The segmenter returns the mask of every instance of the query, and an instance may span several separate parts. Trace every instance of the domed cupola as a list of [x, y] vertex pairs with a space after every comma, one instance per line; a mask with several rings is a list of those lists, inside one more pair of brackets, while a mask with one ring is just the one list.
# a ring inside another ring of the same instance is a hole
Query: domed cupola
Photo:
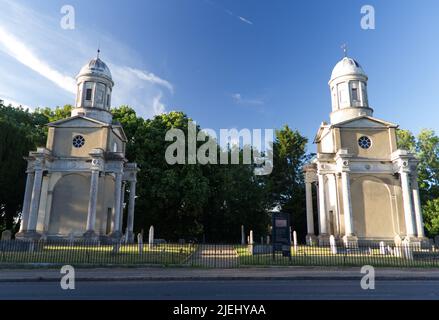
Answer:
[[332, 112], [330, 117], [333, 124], [345, 121], [362, 115], [373, 116], [373, 110], [369, 106], [367, 91], [367, 84], [368, 78], [358, 61], [346, 56], [337, 63], [332, 72], [329, 84], [331, 92], [332, 102]]
[[112, 118], [110, 111], [111, 103], [111, 95], [114, 84], [110, 70], [106, 64], [99, 57], [100, 52], [99, 49], [97, 57], [91, 60], [87, 64], [83, 66], [76, 78], [77, 82], [77, 93], [76, 106], [72, 111], [72, 116], [81, 115], [111, 124]]

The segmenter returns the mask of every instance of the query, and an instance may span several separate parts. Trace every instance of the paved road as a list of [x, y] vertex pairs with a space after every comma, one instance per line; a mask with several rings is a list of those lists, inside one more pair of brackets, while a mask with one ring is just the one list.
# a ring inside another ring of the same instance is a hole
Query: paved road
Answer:
[[411, 280], [407, 281], [393, 280], [389, 281], [385, 280], [377, 281], [375, 290], [364, 291], [360, 287], [360, 282], [356, 280], [237, 280], [230, 281], [224, 280], [222, 281], [147, 281], [77, 282], [75, 290], [65, 291], [61, 289], [58, 282], [0, 282], [0, 299], [127, 299], [131, 300], [142, 299], [174, 299], [178, 300], [195, 299], [249, 300], [268, 299], [282, 300], [287, 299], [433, 299], [439, 300], [439, 280]]

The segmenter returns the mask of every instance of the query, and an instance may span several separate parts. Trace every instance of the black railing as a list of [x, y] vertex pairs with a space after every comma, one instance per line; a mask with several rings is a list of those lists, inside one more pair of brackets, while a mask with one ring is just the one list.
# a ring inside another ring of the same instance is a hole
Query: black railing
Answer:
[[39, 264], [62, 265], [68, 264], [73, 265], [101, 266], [122, 265], [147, 265], [180, 266], [207, 268], [233, 268], [249, 266], [355, 266], [372, 265], [378, 267], [439, 267], [439, 249], [433, 245], [423, 246], [419, 244], [401, 245], [396, 246], [391, 244], [362, 244], [346, 247], [342, 244], [322, 246], [291, 246], [290, 251], [273, 253], [271, 245], [175, 244], [127, 244], [123, 243], [105, 244], [97, 242], [69, 241], [23, 241], [14, 240], [10, 241], [0, 241], [0, 266]]

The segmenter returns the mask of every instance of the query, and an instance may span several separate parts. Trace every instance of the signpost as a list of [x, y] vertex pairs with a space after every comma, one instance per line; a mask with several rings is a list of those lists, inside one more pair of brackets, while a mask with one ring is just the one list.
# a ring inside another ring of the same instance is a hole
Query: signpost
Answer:
[[272, 249], [273, 260], [275, 257], [275, 253], [280, 251], [284, 257], [289, 257], [291, 261], [291, 249], [290, 226], [290, 216], [288, 213], [276, 212], [272, 212], [272, 243], [273, 251]]

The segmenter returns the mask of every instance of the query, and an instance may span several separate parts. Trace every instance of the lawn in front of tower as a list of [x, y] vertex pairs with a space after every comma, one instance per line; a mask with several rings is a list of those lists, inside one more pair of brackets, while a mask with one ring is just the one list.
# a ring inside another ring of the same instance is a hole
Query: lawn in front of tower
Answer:
[[64, 243], [60, 244], [39, 244], [37, 243], [33, 249], [24, 251], [16, 250], [1, 250], [0, 255], [0, 263], [23, 264], [23, 263], [46, 264], [101, 265], [131, 265], [146, 264], [169, 265], [182, 265], [187, 260], [196, 249], [196, 245], [186, 244], [165, 244], [155, 245], [151, 248], [147, 245], [143, 246], [142, 251], [139, 250], [139, 246], [135, 244], [109, 245], [77, 244], [69, 245]]
[[372, 265], [376, 267], [439, 267], [439, 253], [432, 253], [426, 250], [413, 251], [415, 259], [408, 259], [391, 255], [384, 255], [380, 254], [380, 249], [375, 247], [370, 248], [368, 247], [360, 248], [360, 250], [351, 252], [338, 250], [337, 254], [333, 253], [330, 247], [314, 247], [302, 245], [295, 250], [293, 246], [291, 248], [291, 259], [283, 256], [281, 252], [276, 252], [273, 258], [272, 253], [252, 254], [247, 246], [239, 245], [234, 247], [238, 255], [239, 265], [244, 266], [345, 266], [357, 266]]

